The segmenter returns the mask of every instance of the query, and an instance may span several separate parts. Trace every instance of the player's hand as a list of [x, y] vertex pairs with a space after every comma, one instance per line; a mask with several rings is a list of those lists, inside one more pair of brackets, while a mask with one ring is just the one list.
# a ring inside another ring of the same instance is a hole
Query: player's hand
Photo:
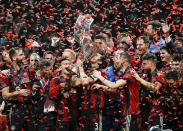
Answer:
[[2, 70], [0, 73], [0, 77], [9, 77], [10, 75], [10, 70]]
[[32, 89], [33, 91], [37, 91], [37, 89], [41, 86], [37, 85], [33, 85]]
[[22, 89], [19, 91], [20, 95], [25, 96], [29, 96], [31, 92], [30, 90], [26, 89]]
[[131, 70], [131, 72], [134, 78], [135, 77], [138, 81], [140, 78], [140, 77], [136, 71], [135, 70]]
[[94, 71], [93, 74], [94, 77], [99, 78], [101, 76], [101, 72], [99, 71]]
[[53, 37], [51, 41], [52, 41], [51, 46], [55, 47], [57, 42], [59, 41], [59, 38], [57, 37]]

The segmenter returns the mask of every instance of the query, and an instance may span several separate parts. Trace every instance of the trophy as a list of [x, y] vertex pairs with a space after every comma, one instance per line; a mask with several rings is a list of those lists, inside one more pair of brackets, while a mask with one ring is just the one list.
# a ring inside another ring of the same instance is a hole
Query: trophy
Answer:
[[80, 44], [81, 48], [81, 58], [83, 61], [90, 58], [92, 55], [93, 54], [97, 53], [98, 52], [98, 48], [96, 44], [91, 40], [90, 28], [92, 23], [94, 20], [89, 14], [83, 15], [80, 14], [76, 22], [74, 29], [74, 37], [76, 41]]
[[90, 27], [92, 23], [94, 20], [89, 14], [85, 15], [80, 14], [78, 18], [77, 19], [74, 29], [74, 35], [75, 39], [79, 44], [83, 38], [83, 36], [89, 35], [89, 33]]

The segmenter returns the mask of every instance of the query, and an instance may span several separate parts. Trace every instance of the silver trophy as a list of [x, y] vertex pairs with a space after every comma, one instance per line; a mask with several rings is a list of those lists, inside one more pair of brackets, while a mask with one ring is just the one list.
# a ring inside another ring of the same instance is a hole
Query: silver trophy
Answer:
[[99, 48], [100, 49], [96, 43], [95, 43], [89, 38], [85, 36], [84, 36], [82, 41], [81, 42], [81, 53], [82, 53], [81, 57], [82, 55], [81, 59], [86, 60], [90, 59], [94, 55], [98, 52], [99, 52]]
[[92, 23], [94, 20], [89, 14], [86, 15], [82, 15], [80, 14], [76, 22], [74, 29], [74, 36], [77, 42], [80, 43], [82, 41], [83, 37], [84, 36], [85, 36], [89, 35], [90, 27]]
[[92, 56], [95, 52], [97, 52], [98, 47], [96, 45], [93, 41], [92, 43], [91, 37], [90, 30], [91, 25], [94, 20], [91, 16], [92, 15], [87, 14], [85, 15], [79, 15], [79, 16], [76, 22], [74, 29], [74, 34], [75, 40], [79, 43], [81, 47], [81, 51], [82, 55], [81, 59], [85, 60]]

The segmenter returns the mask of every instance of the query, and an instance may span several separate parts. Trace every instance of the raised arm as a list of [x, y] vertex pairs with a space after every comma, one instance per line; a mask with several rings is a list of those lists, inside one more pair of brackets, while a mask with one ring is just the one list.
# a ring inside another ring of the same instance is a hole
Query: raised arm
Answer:
[[82, 82], [81, 78], [75, 77], [77, 76], [72, 76], [72, 83], [71, 83], [73, 87], [74, 87], [78, 86], [82, 84]]
[[78, 59], [78, 61], [77, 61], [80, 75], [80, 78], [83, 86], [89, 85], [89, 84], [94, 82], [93, 79], [87, 76], [84, 70], [82, 61]]

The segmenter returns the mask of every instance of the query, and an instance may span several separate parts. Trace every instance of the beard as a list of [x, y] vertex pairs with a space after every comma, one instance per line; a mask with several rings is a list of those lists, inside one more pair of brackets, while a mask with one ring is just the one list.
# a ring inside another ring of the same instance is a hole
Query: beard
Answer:
[[23, 66], [23, 61], [18, 61], [16, 62], [19, 67]]
[[148, 69], [144, 69], [144, 73], [150, 74], [151, 73], [151, 69], [149, 67]]

